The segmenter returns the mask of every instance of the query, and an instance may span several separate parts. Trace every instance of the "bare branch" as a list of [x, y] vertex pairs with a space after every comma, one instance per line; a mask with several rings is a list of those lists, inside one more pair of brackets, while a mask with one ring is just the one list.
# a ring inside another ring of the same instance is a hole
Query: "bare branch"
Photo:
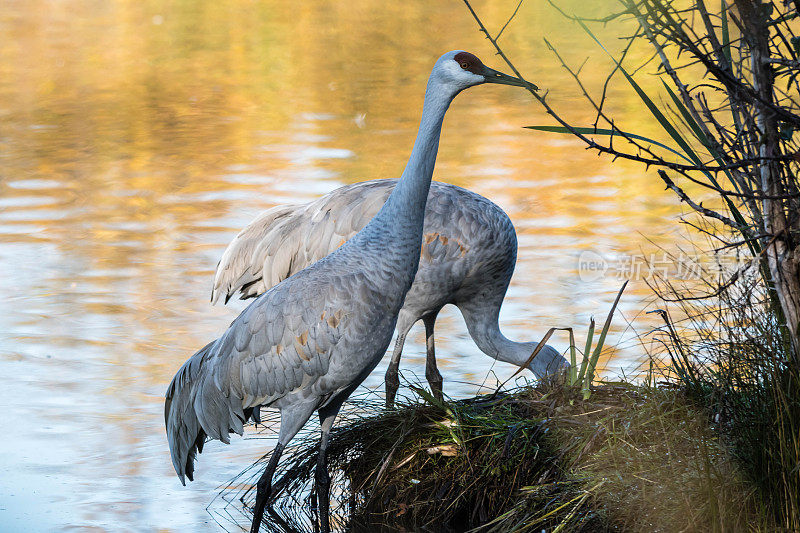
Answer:
[[506, 28], [515, 17], [521, 6], [524, 0], [520, 0], [512, 14], [507, 21], [503, 26], [495, 38], [495, 41], [498, 41]]
[[665, 171], [659, 169], [658, 174], [665, 183], [667, 187], [677, 194], [679, 198], [690, 206], [694, 210], [704, 216], [718, 220], [728, 226], [746, 234], [750, 234], [749, 228], [744, 227], [727, 217], [709, 209], [695, 202], [679, 187], [671, 180]]

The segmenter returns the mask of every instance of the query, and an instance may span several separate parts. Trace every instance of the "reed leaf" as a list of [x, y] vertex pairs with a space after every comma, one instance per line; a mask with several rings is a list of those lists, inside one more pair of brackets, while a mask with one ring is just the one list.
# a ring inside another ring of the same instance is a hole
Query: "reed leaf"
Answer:
[[617, 135], [621, 136], [624, 135], [630, 138], [644, 141], [658, 146], [682, 158], [688, 162], [695, 163], [678, 151], [656, 140], [640, 135], [615, 129], [598, 128], [590, 127], [576, 127], [568, 128], [561, 126], [524, 126], [525, 129], [557, 133], [572, 134], [576, 132], [583, 135], [603, 135], [612, 136]]
[[[720, 165], [725, 164], [721, 155], [715, 148], [701, 129], [697, 122], [680, 99], [668, 85], [662, 80], [663, 85], [682, 117], [684, 121], [698, 140], [709, 152]], [[746, 226], [745, 219], [739, 210], [727, 197], [723, 197], [727, 207], [735, 221], [742, 226]], [[753, 255], [756, 256], [760, 254], [761, 248], [758, 242], [753, 240], [747, 239], [747, 246]], [[741, 189], [729, 171], [725, 169], [724, 173], [737, 192], [742, 193]], [[719, 184], [711, 173], [703, 172], [707, 179], [715, 186], [719, 188]], [[741, 234], [746, 238], [748, 237], [742, 230]]]
[[574, 385], [577, 381], [577, 373], [576, 350], [575, 339], [573, 330], [570, 326], [570, 328], [565, 328], [569, 331], [570, 347], [569, 345], [570, 356], [570, 360], [569, 381], [570, 385]]
[[729, 30], [727, 16], [727, 6], [725, 0], [720, 1], [721, 9], [720, 14], [722, 34], [722, 51], [726, 58], [729, 66], [732, 64], [732, 59]]
[[591, 319], [586, 341], [580, 372], [579, 372], [576, 380], [573, 385], [581, 384], [584, 380], [586, 375], [588, 360], [590, 356], [594, 333], [595, 327], [595, 321], [593, 317]]
[[600, 334], [598, 341], [589, 361], [583, 386], [583, 395], [584, 399], [588, 399], [590, 392], [590, 386], [594, 377], [596, 365], [599, 359], [615, 311], [623, 292], [627, 285], [628, 281], [626, 280], [621, 287], [609, 312]]

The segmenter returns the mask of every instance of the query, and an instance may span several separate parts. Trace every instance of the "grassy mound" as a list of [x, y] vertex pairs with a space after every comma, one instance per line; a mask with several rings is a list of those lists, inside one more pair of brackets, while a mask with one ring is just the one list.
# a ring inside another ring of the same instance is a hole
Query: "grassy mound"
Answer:
[[[570, 526], [570, 530], [598, 531], [602, 524], [587, 502], [589, 492], [562, 470], [561, 449], [540, 409], [523, 395], [482, 396], [462, 401], [440, 403], [423, 391], [417, 390], [424, 402], [405, 406], [342, 428], [336, 434], [330, 453], [347, 479], [354, 503], [350, 517], [352, 523], [363, 527], [384, 525], [415, 530], [463, 531], [483, 525], [489, 530], [511, 530], [520, 525], [549, 529]], [[301, 475], [310, 475], [310, 469], [295, 471]]]
[[[333, 524], [339, 530], [512, 531], [772, 531], [771, 524], [766, 523], [755, 495], [718, 441], [703, 411], [695, 409], [679, 390], [669, 387], [639, 387], [623, 384], [608, 384], [593, 388], [587, 401], [579, 389], [560, 386], [524, 387], [504, 394], [480, 396], [464, 400], [439, 402], [420, 388], [397, 409], [383, 410], [378, 397], [363, 398], [351, 403], [330, 438], [329, 467], [333, 482]], [[314, 517], [313, 482], [318, 433], [309, 432], [289, 451], [276, 476], [277, 497], [268, 529], [276, 531], [311, 531]], [[252, 468], [222, 492], [246, 515], [255, 498], [252, 488], [261, 468]]]

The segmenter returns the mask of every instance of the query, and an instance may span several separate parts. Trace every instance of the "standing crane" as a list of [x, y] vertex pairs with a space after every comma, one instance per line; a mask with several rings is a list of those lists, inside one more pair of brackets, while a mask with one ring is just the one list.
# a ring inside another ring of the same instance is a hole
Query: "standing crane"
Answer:
[[[512, 222], [501, 208], [486, 198], [460, 187], [434, 181], [431, 185], [425, 211], [422, 251], [418, 270], [398, 317], [397, 328], [398, 334], [391, 360], [386, 373], [386, 405], [392, 406], [399, 386], [399, 362], [407, 333], [418, 320], [422, 320], [426, 329], [426, 377], [435, 396], [442, 399], [442, 377], [436, 365], [433, 333], [437, 314], [444, 305], [453, 304], [461, 310], [470, 335], [481, 350], [492, 358], [519, 366], [525, 365], [537, 344], [533, 342], [514, 342], [503, 335], [498, 324], [499, 312], [515, 267], [517, 252], [517, 238]], [[226, 302], [238, 291], [243, 299], [254, 297], [332, 252], [363, 228], [378, 211], [398, 183], [396, 179], [382, 179], [343, 186], [309, 204], [276, 206], [264, 212], [239, 233], [227, 247], [217, 267], [211, 299], [214, 304], [223, 296]], [[555, 348], [545, 345], [527, 367], [540, 379], [561, 371], [569, 363]]]
[[272, 478], [284, 447], [316, 411], [321, 421], [321, 436], [315, 478], [321, 532], [329, 532], [329, 477], [325, 458], [331, 426], [343, 402], [378, 364], [390, 343], [404, 298], [411, 286], [419, 264], [424, 214], [445, 113], [455, 96], [464, 89], [487, 82], [524, 87], [526, 82], [485, 67], [477, 57], [464, 51], [450, 51], [438, 59], [428, 80], [420, 127], [408, 162], [398, 183], [376, 216], [360, 231], [336, 251], [276, 285], [253, 301], [232, 323], [222, 336], [196, 352], [177, 372], [165, 395], [165, 423], [173, 465], [182, 482], [193, 479], [195, 455], [202, 450], [206, 436], [228, 443], [230, 432], [243, 433], [243, 424], [256, 414], [261, 405], [278, 408], [281, 419], [278, 441], [265, 470], [258, 482], [251, 533], [258, 532], [272, 488]]

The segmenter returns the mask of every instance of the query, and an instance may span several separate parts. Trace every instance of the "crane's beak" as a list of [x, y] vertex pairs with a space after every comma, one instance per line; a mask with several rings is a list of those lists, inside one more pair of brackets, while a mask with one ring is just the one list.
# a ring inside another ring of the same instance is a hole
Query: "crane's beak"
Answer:
[[522, 87], [529, 86], [538, 91], [538, 87], [534, 84], [500, 72], [484, 65], [481, 73], [484, 77], [486, 83], [490, 83], [503, 84]]

